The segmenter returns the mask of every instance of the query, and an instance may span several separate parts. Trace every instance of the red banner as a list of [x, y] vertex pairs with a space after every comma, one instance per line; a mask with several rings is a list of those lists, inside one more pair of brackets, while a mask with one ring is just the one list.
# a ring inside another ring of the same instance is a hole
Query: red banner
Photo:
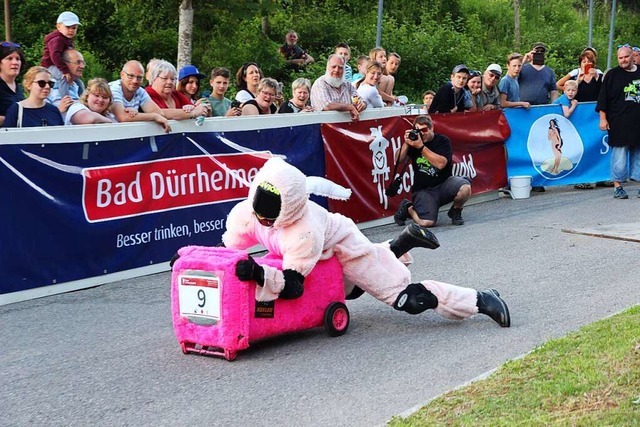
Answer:
[[[387, 217], [393, 214], [403, 198], [411, 198], [410, 190], [413, 183], [413, 170], [410, 165], [402, 175], [401, 193], [390, 199], [383, 193], [393, 178], [394, 154], [402, 144], [405, 130], [411, 128], [414, 116], [406, 116], [370, 121], [363, 123], [357, 122], [334, 124], [323, 124], [321, 128], [324, 141], [327, 178], [353, 190], [353, 195], [348, 202], [329, 200], [329, 210], [347, 215], [357, 223]], [[506, 185], [506, 160], [504, 142], [511, 132], [502, 111], [473, 113], [432, 115], [435, 131], [450, 138], [454, 147], [453, 174], [470, 178], [474, 194], [498, 189]]]
[[111, 166], [87, 168], [83, 169], [83, 208], [88, 222], [109, 220], [192, 206], [202, 205], [246, 198], [250, 182], [269, 156], [265, 151], [264, 156], [238, 154], [182, 157]]

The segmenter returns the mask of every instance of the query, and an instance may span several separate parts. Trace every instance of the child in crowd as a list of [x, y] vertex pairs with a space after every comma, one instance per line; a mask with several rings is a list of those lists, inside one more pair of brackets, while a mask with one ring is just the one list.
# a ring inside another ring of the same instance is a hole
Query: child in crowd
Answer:
[[366, 70], [368, 66], [368, 64], [370, 60], [368, 56], [364, 55], [360, 55], [357, 59], [357, 65], [358, 73], [353, 74], [353, 75], [350, 82], [355, 83], [360, 80], [364, 78], [366, 74]]
[[518, 76], [522, 67], [523, 55], [519, 53], [511, 53], [507, 59], [507, 73], [501, 80], [499, 84], [500, 99], [501, 107], [503, 108], [516, 107], [523, 107], [528, 109], [530, 106], [529, 102], [520, 101]]
[[336, 46], [335, 53], [343, 57], [345, 62], [344, 67], [344, 77], [345, 81], [352, 81], [352, 67], [348, 63], [351, 57], [351, 53], [349, 45], [346, 43], [340, 43]]
[[227, 68], [219, 67], [212, 70], [210, 79], [210, 83], [212, 90], [209, 100], [212, 110], [212, 116], [216, 117], [225, 116], [241, 116], [240, 104], [236, 105], [229, 99], [225, 97], [227, 91], [229, 86], [230, 76], [230, 72]]
[[420, 108], [420, 114], [428, 114], [428, 110], [432, 103], [435, 96], [435, 92], [431, 90], [426, 90], [422, 95], [422, 101], [424, 105]]
[[427, 108], [430, 107], [430, 106], [433, 101], [434, 96], [435, 98], [435, 92], [431, 90], [427, 90], [422, 94], [423, 103]]
[[564, 85], [564, 92], [562, 96], [557, 99], [554, 103], [562, 105], [563, 112], [564, 118], [569, 118], [572, 114], [577, 106], [578, 102], [576, 99], [576, 96], [578, 92], [578, 82], [575, 80], [567, 80]]
[[397, 72], [399, 68], [401, 60], [401, 58], [399, 54], [395, 52], [391, 52], [390, 54], [389, 52], [389, 57], [386, 66], [386, 70], [387, 74], [391, 75], [395, 75]]
[[[47, 68], [56, 82], [60, 97], [67, 96], [69, 89], [69, 84], [74, 80], [63, 58], [63, 52], [69, 49], [75, 49], [74, 39], [80, 24], [78, 16], [71, 11], [65, 11], [58, 16], [56, 29], [45, 36], [43, 55], [41, 62], [41, 66]], [[80, 78], [74, 79], [78, 86], [80, 95], [84, 90], [84, 85]]]

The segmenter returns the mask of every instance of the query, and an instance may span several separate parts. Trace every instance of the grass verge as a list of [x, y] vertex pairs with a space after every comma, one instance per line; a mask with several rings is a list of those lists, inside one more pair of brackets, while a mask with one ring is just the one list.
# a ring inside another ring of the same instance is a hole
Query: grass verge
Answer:
[[506, 363], [488, 378], [442, 395], [407, 418], [395, 417], [387, 424], [392, 427], [407, 426], [546, 426], [550, 425], [567, 426], [640, 426], [640, 305], [612, 317], [590, 324], [563, 338], [550, 341], [520, 359]]

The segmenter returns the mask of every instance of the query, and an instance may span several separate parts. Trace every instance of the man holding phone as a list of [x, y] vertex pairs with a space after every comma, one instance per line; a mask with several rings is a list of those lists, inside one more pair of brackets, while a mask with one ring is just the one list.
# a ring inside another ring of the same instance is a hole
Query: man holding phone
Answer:
[[554, 71], [545, 65], [545, 56], [548, 50], [547, 45], [541, 42], [533, 43], [532, 50], [524, 56], [524, 64], [519, 75], [518, 80], [520, 88], [520, 100], [529, 102], [532, 105], [542, 105], [551, 103], [558, 98], [558, 93], [556, 85], [556, 77]]
[[[520, 90], [520, 100], [528, 102], [533, 106], [548, 104], [554, 102], [558, 97], [555, 74], [553, 70], [545, 65], [545, 57], [548, 47], [545, 43], [537, 42], [533, 44], [531, 51], [524, 56], [523, 65], [518, 78]], [[543, 192], [546, 190], [541, 186], [534, 186], [531, 191], [538, 192]]]

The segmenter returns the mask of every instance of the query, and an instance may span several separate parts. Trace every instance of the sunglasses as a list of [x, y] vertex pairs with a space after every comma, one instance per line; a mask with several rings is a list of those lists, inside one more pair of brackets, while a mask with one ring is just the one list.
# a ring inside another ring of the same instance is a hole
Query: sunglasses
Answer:
[[0, 44], [3, 47], [5, 47], [20, 48], [21, 46], [20, 44], [9, 42], [6, 41], [1, 43]]
[[47, 85], [52, 89], [54, 87], [55, 83], [55, 81], [51, 81], [39, 80], [38, 81], [34, 81], [34, 83], [37, 83], [40, 88], [45, 88], [46, 84]]
[[256, 212], [254, 212], [254, 214], [259, 223], [264, 226], [268, 227], [272, 227], [275, 222], [277, 218], [268, 218], [261, 215]]
[[469, 74], [470, 74], [470, 78], [474, 77], [481, 76], [481, 72], [477, 70], [471, 70]]
[[626, 44], [621, 44], [617, 46], [618, 50], [620, 48], [629, 48], [632, 46], [628, 43], [624, 43]]

